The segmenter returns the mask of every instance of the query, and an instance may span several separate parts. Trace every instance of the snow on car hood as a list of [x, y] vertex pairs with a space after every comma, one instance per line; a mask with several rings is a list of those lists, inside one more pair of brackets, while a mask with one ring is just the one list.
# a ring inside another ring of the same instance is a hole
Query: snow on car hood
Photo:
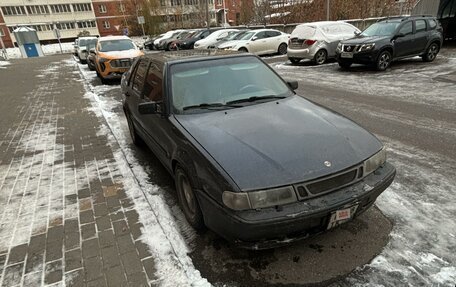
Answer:
[[[185, 115], [177, 115], [176, 118], [180, 123], [193, 137], [220, 165], [236, 183], [241, 190], [248, 190], [275, 187], [309, 180], [337, 172], [360, 163], [380, 150], [382, 145], [374, 136], [348, 119], [318, 106], [298, 96], [294, 96], [283, 100], [268, 102], [225, 111]], [[324, 161], [330, 161], [332, 166], [326, 167]]]
[[134, 58], [143, 55], [142, 51], [135, 49], [129, 49], [131, 50], [116, 51], [104, 52], [100, 52], [100, 56], [102, 57], [115, 58]]

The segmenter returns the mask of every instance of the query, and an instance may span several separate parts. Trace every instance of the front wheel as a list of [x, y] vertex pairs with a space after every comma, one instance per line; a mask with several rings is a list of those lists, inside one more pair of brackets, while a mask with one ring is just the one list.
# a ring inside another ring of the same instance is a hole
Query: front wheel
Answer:
[[239, 48], [238, 51], [242, 52], [246, 52], [247, 54], [248, 50], [246, 48], [242, 47], [243, 48]]
[[327, 59], [327, 52], [324, 50], [320, 50], [315, 54], [314, 59], [314, 63], [317, 65], [321, 65], [325, 63]]
[[296, 58], [289, 58], [290, 62], [293, 64], [298, 64], [301, 60], [302, 59]]
[[377, 59], [376, 66], [377, 70], [380, 71], [384, 71], [390, 66], [392, 59], [391, 53], [388, 51], [384, 51], [382, 52], [381, 52]]
[[428, 48], [425, 53], [422, 57], [423, 61], [428, 62], [432, 62], [436, 57], [439, 51], [439, 45], [436, 43], [432, 43]]
[[202, 214], [195, 194], [191, 183], [189, 178], [184, 170], [179, 166], [177, 166], [175, 172], [175, 184], [179, 202], [181, 206], [183, 212], [187, 220], [191, 226], [197, 230], [200, 230], [204, 228], [204, 222]]
[[284, 55], [287, 54], [287, 44], [283, 43], [281, 43], [278, 48], [278, 52], [280, 55]]

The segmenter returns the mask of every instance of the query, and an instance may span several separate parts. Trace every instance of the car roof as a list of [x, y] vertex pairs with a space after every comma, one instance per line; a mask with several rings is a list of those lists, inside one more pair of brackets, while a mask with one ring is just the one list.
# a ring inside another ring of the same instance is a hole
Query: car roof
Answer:
[[419, 19], [435, 19], [435, 17], [431, 15], [413, 15], [409, 16], [398, 16], [386, 17], [382, 19], [381, 19], [377, 22], [401, 22], [406, 20]]
[[184, 50], [167, 52], [163, 51], [156, 53], [147, 54], [141, 57], [154, 60], [158, 62], [163, 65], [167, 63], [184, 62], [188, 62], [198, 60], [202, 60], [210, 58], [219, 58], [224, 57], [228, 58], [230, 57], [249, 56], [256, 57], [250, 54], [236, 51], [229, 51], [213, 49], [201, 50]]
[[115, 40], [120, 40], [125, 39], [132, 40], [129, 37], [125, 36], [106, 36], [98, 38], [100, 42], [104, 41]]

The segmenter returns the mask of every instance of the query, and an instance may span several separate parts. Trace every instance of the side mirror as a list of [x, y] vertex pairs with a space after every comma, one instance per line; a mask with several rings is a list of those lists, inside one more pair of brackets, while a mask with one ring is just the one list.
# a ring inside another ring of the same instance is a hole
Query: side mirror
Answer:
[[140, 103], [138, 106], [138, 112], [143, 115], [152, 114], [160, 114], [162, 111], [162, 107], [161, 103], [157, 102], [146, 102], [144, 103]]
[[399, 33], [395, 35], [395, 38], [400, 38], [405, 36], [405, 34], [401, 33]]
[[298, 82], [295, 80], [288, 80], [286, 81], [288, 85], [293, 91], [297, 89], [298, 89]]
[[362, 33], [358, 31], [354, 31], [354, 35], [357, 36], [358, 36]]
[[251, 41], [255, 41], [259, 38], [257, 36], [253, 36], [255, 37], [252, 37]]

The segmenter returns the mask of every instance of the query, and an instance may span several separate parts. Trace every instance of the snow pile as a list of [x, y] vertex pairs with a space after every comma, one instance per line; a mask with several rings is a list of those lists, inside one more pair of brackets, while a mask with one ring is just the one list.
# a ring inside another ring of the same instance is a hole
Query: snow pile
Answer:
[[[59, 44], [55, 44], [41, 45], [44, 55], [47, 55], [60, 54], [61, 52]], [[15, 47], [17, 48], [7, 48], [6, 51], [9, 59], [10, 58], [22, 58], [22, 55], [19, 48]], [[63, 53], [72, 53], [73, 51], [73, 43], [62, 43], [62, 49]]]
[[1, 61], [0, 59], [0, 69], [6, 69], [6, 65], [7, 66], [11, 65], [11, 63], [7, 61]]
[[[112, 89], [112, 86], [94, 86], [88, 83], [94, 78], [95, 72], [89, 72], [86, 66], [79, 65], [81, 76], [85, 80], [86, 96], [92, 103], [91, 111], [108, 123], [101, 127], [99, 133], [106, 135], [111, 144], [117, 166], [121, 172], [123, 184], [129, 197], [133, 199], [140, 221], [144, 226], [141, 239], [147, 244], [155, 262], [157, 281], [153, 282], [163, 286], [210, 286], [206, 279], [202, 278], [200, 272], [196, 270], [190, 258], [187, 254], [190, 250], [180, 231], [180, 226], [185, 220], [183, 214], [180, 221], [175, 219], [176, 214], [171, 211], [164, 198], [163, 190], [149, 180], [149, 176], [137, 160], [130, 146], [131, 142], [128, 135], [128, 129], [125, 119], [120, 117], [114, 110], [121, 108], [121, 102], [101, 96], [100, 92]], [[187, 236], [192, 236], [189, 228], [183, 232]], [[68, 65], [74, 65], [75, 61], [68, 61]]]

